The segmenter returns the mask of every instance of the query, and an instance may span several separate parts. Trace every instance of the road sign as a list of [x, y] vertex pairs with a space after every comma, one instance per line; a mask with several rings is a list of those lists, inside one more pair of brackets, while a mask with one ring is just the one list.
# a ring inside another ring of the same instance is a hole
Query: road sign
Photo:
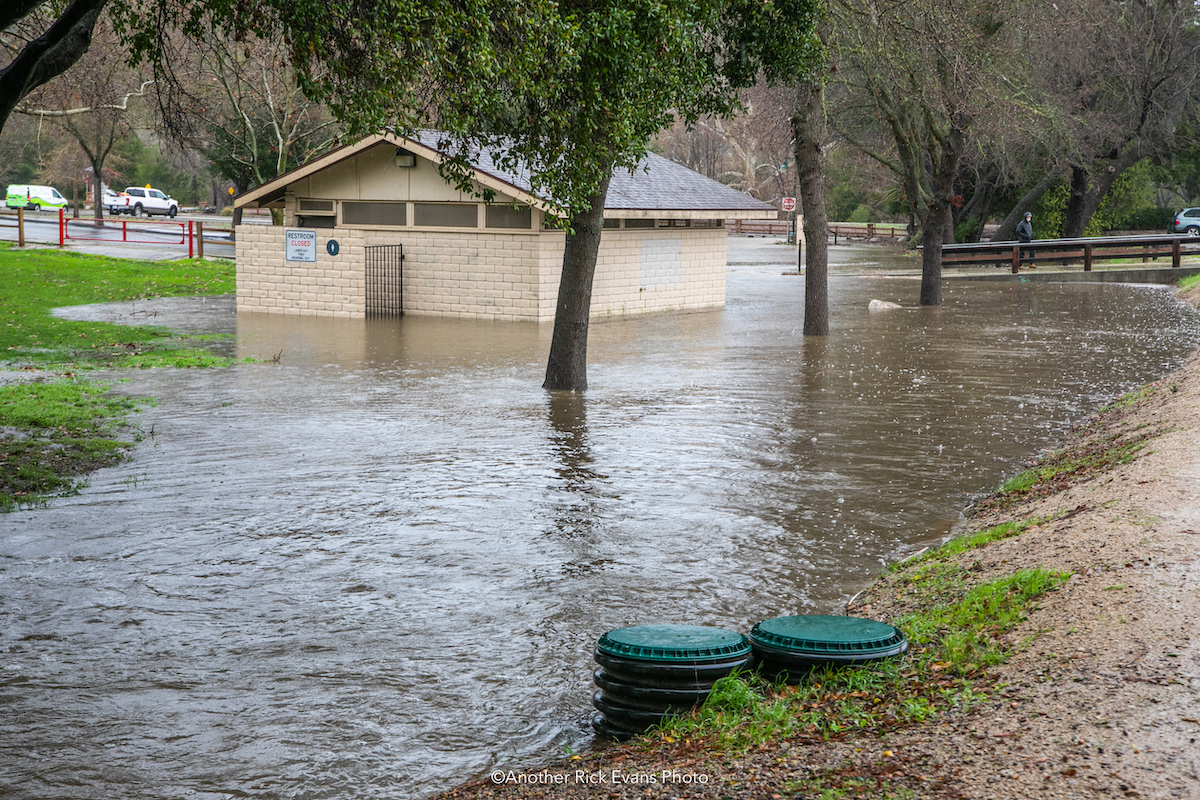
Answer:
[[784, 197], [782, 200], [782, 209], [789, 212], [794, 211], [796, 207], [796, 199], [793, 197]]

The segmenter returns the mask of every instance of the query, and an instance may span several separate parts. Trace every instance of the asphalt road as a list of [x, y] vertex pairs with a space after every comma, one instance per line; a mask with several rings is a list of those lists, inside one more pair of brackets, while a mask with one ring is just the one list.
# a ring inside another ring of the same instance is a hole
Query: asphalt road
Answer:
[[[229, 219], [215, 216], [181, 215], [173, 219], [162, 217], [149, 218], [109, 217], [99, 226], [92, 217], [67, 218], [65, 249], [115, 257], [161, 260], [185, 258], [189, 255], [188, 221], [201, 221], [212, 228], [204, 232], [204, 256], [214, 258], [234, 258], [234, 246], [228, 230]], [[28, 212], [25, 216], [25, 245], [33, 247], [59, 247], [59, 227], [57, 214], [53, 212]], [[0, 219], [0, 240], [14, 242], [19, 239], [16, 214], [1, 214]]]

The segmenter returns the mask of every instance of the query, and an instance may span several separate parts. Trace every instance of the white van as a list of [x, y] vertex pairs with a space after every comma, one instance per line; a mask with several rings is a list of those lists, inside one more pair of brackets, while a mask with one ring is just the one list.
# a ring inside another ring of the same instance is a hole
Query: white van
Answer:
[[31, 210], [48, 209], [57, 209], [67, 207], [68, 201], [56, 189], [50, 186], [38, 185], [9, 185], [7, 189], [6, 206], [10, 208], [26, 208]]

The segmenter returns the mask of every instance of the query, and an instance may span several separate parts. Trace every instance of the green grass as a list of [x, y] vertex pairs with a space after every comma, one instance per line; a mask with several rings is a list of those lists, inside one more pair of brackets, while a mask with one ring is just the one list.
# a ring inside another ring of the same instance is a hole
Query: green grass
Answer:
[[[1004, 662], [1010, 649], [1004, 636], [1023, 620], [1038, 597], [1060, 586], [1070, 575], [1032, 568], [976, 585], [968, 584], [970, 570], [953, 562], [952, 555], [942, 553], [944, 560], [922, 566], [908, 583], [921, 608], [895, 621], [911, 643], [907, 655], [861, 666], [816, 668], [795, 685], [774, 684], [755, 674], [736, 675], [718, 680], [705, 704], [692, 715], [666, 720], [660, 734], [669, 740], [700, 739], [718, 750], [742, 752], [793, 736], [828, 737], [855, 730], [878, 730], [925, 721], [949, 711], [970, 709], [987, 699], [986, 669]], [[937, 590], [930, 593], [918, 584], [937, 574]]]
[[46, 503], [48, 499], [78, 491], [87, 472], [122, 460], [137, 438], [122, 435], [130, 413], [146, 402], [107, 395], [107, 387], [77, 379], [80, 373], [94, 368], [209, 367], [229, 365], [233, 361], [196, 346], [197, 342], [218, 337], [187, 337], [161, 327], [71, 321], [57, 318], [51, 312], [56, 307], [170, 296], [231, 294], [234, 290], [234, 265], [227, 261], [188, 260], [156, 262], [109, 258], [43, 249], [19, 250], [0, 243], [0, 367], [27, 371], [33, 381], [6, 382], [0, 377], [0, 511]]
[[143, 299], [148, 297], [231, 294], [234, 290], [234, 268], [231, 262], [198, 260], [151, 262], [109, 258], [48, 250], [19, 250], [0, 245], [0, 272], [5, 276], [0, 285], [0, 362], [13, 366], [68, 367], [78, 369], [118, 363], [133, 356], [156, 350], [162, 363], [169, 363], [172, 350], [183, 350], [181, 366], [196, 356], [177, 335], [162, 327], [116, 325], [99, 322], [81, 322], [59, 319], [50, 314], [54, 307]]
[[0, 385], [0, 418], [9, 432], [0, 437], [0, 510], [8, 511], [18, 507], [44, 504], [48, 498], [75, 493], [82, 484], [81, 474], [91, 469], [119, 462], [134, 441], [118, 437], [130, 413], [148, 401], [108, 395], [106, 386], [78, 380], [58, 380], [47, 382]]
[[1042, 457], [1036, 465], [1020, 472], [1003, 482], [992, 499], [995, 504], [1005, 507], [1028, 497], [1052, 494], [1072, 483], [1087, 479], [1116, 466], [1129, 463], [1141, 455], [1151, 440], [1162, 434], [1162, 430], [1145, 426], [1130, 433], [1115, 434], [1101, 438], [1087, 447], [1053, 452]]
[[1179, 288], [1183, 290], [1187, 290], [1192, 288], [1198, 284], [1200, 284], [1200, 273], [1196, 273], [1185, 277], [1179, 281]]
[[890, 566], [889, 570], [894, 572], [903, 570], [914, 564], [933, 560], [950, 558], [968, 550], [978, 548], [992, 542], [1018, 535], [1034, 525], [1041, 524], [1042, 520], [1021, 520], [1004, 522], [980, 531], [955, 538], [934, 550], [903, 562], [899, 562]]

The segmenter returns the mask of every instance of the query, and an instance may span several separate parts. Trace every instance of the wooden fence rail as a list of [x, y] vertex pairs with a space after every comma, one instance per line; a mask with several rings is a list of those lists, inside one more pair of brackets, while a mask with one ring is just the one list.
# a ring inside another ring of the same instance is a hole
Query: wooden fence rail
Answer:
[[[1179, 268], [1183, 256], [1200, 255], [1200, 238], [1186, 235], [1154, 234], [1142, 236], [1098, 237], [1039, 240], [1023, 245], [1016, 242], [945, 244], [942, 249], [942, 266], [963, 266], [1010, 265], [1013, 273], [1017, 273], [1022, 263], [1057, 263], [1064, 266], [1081, 262], [1084, 271], [1091, 271], [1094, 261], [1133, 258], [1145, 263], [1162, 258], [1170, 258], [1174, 268]], [[1025, 259], [1021, 258], [1021, 249], [1026, 250]], [[1037, 256], [1028, 255], [1031, 248]]]
[[[848, 223], [838, 222], [828, 224], [828, 234], [834, 244], [838, 244], [840, 239], [873, 239], [877, 238], [900, 239], [908, 236], [904, 225], [883, 223]], [[727, 232], [734, 234], [772, 235], [785, 236], [790, 233], [790, 224], [788, 220], [731, 220], [726, 223]]]

